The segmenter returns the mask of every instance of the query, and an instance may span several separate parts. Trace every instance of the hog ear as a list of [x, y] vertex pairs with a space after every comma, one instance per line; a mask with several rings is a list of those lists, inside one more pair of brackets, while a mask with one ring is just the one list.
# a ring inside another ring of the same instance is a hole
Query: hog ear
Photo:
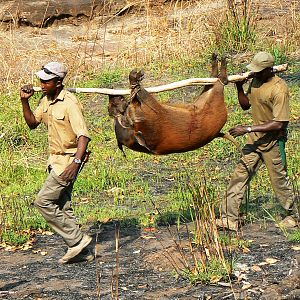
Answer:
[[140, 131], [139, 131], [135, 133], [135, 137], [138, 143], [145, 148], [150, 152], [152, 153], [152, 152], [148, 147], [145, 140], [143, 133]]

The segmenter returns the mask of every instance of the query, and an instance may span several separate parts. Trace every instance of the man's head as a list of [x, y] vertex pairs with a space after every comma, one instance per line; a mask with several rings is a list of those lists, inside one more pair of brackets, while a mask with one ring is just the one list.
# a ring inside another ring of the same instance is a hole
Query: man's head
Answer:
[[249, 70], [255, 73], [255, 78], [262, 82], [266, 82], [268, 79], [274, 75], [273, 70], [274, 62], [274, 58], [270, 53], [266, 52], [258, 52], [253, 58], [251, 62], [247, 67]]
[[67, 74], [67, 70], [62, 63], [56, 62], [51, 62], [42, 67], [42, 69], [35, 74], [41, 79], [41, 80], [46, 81], [56, 78], [59, 78], [62, 82], [63, 80]]
[[43, 93], [52, 99], [55, 99], [63, 88], [63, 84], [62, 83], [67, 73], [67, 71], [63, 64], [62, 64], [58, 62], [51, 62], [47, 64], [40, 70], [35, 74], [40, 78], [41, 86]]
[[247, 65], [247, 68], [251, 71], [255, 72], [256, 73], [260, 72], [266, 68], [272, 68], [274, 65], [274, 58], [270, 53], [266, 52], [258, 52], [253, 58], [250, 64]]

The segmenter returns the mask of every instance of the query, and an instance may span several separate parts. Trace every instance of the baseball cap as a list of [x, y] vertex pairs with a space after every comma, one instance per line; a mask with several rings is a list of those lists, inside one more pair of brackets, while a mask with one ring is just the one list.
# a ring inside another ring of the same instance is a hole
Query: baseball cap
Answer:
[[63, 80], [67, 73], [67, 70], [62, 63], [56, 62], [49, 62], [49, 63], [42, 67], [42, 68], [40, 71], [36, 72], [36, 74], [40, 79], [45, 80], [45, 81], [50, 80], [56, 77], [62, 78]]
[[253, 58], [251, 62], [251, 63], [246, 66], [249, 70], [255, 72], [259, 72], [268, 67], [272, 67], [274, 64], [274, 58], [270, 53], [266, 52], [258, 52]]

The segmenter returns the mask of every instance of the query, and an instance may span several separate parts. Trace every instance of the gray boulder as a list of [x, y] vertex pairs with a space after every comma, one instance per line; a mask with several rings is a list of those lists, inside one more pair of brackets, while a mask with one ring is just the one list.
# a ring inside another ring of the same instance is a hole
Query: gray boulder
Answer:
[[127, 2], [126, 0], [107, 1], [108, 0], [31, 0], [16, 0], [14, 1], [0, 0], [0, 22], [12, 22], [17, 25], [25, 25], [41, 27], [46, 27], [54, 23], [55, 21], [70, 18], [89, 18], [100, 15], [109, 15], [118, 13], [122, 8], [126, 6]]

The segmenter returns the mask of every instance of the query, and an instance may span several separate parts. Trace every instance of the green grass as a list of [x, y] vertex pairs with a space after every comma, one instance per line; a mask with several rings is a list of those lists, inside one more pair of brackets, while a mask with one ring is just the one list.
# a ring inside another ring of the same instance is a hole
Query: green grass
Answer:
[[300, 230], [295, 230], [295, 231], [289, 234], [288, 237], [291, 242], [293, 242], [300, 243]]
[[[155, 217], [155, 224], [174, 222], [188, 210], [190, 204], [185, 199], [189, 197], [182, 180], [188, 175], [193, 182], [200, 182], [204, 176], [212, 187], [211, 191], [218, 204], [224, 197], [227, 184], [234, 167], [241, 156], [233, 144], [223, 139], [216, 139], [204, 147], [191, 152], [161, 156], [154, 156], [138, 153], [125, 148], [127, 160], [118, 149], [113, 130], [113, 122], [109, 117], [107, 112], [108, 96], [80, 94], [78, 96], [83, 104], [88, 125], [92, 138], [90, 145], [92, 153], [90, 160], [80, 175], [74, 187], [74, 207], [80, 223], [102, 221], [110, 218], [122, 220], [127, 224], [147, 224], [150, 214], [155, 212], [152, 202], [161, 210], [162, 214]], [[7, 230], [21, 231], [29, 228], [48, 227], [43, 219], [31, 204], [34, 200], [46, 177], [45, 166], [47, 159], [47, 130], [42, 126], [35, 130], [29, 130], [23, 119], [21, 106], [18, 93], [10, 95], [0, 94], [0, 148], [1, 152], [0, 169], [1, 209], [0, 220], [2, 235]], [[205, 53], [200, 58], [199, 53], [189, 60], [170, 61], [169, 66], [161, 77], [155, 65], [149, 67], [145, 74], [155, 82], [166, 83], [190, 77], [208, 76], [209, 54]], [[298, 98], [299, 86], [293, 80], [290, 84], [291, 94], [291, 119], [289, 141], [287, 145], [287, 153], [290, 176], [296, 180], [299, 175], [299, 119], [300, 107]], [[258, 199], [266, 199], [267, 208], [276, 207], [266, 170], [262, 168], [252, 181], [250, 195], [251, 217], [264, 217], [259, 209], [261, 203]], [[119, 86], [127, 89], [129, 70], [116, 69], [97, 74], [87, 74], [87, 79], [84, 83], [79, 82], [76, 86], [103, 87]], [[250, 112], [243, 112], [239, 107], [234, 86], [230, 84], [224, 88], [228, 109], [228, 121], [224, 127], [224, 133], [237, 124], [251, 124]], [[183, 103], [191, 102], [194, 96], [201, 91], [202, 87], [188, 87], [158, 95], [160, 100]], [[32, 108], [36, 107], [39, 97], [38, 93], [30, 101]], [[296, 73], [300, 66], [292, 62], [291, 69]], [[243, 145], [246, 137], [239, 137], [238, 141]], [[277, 58], [283, 55], [278, 52]]]
[[10, 230], [2, 233], [2, 238], [1, 240], [6, 243], [16, 246], [19, 246], [25, 243], [31, 238], [31, 234], [29, 233], [19, 232], [14, 230]]
[[[92, 151], [91, 159], [79, 177], [74, 188], [74, 199], [75, 211], [79, 218], [79, 222], [84, 224], [91, 219], [101, 221], [109, 218], [124, 219], [127, 223], [131, 218], [135, 224], [137, 219], [143, 224], [148, 213], [155, 211], [151, 201], [155, 203], [170, 220], [174, 220], [189, 206], [183, 199], [182, 194], [186, 193], [180, 184], [183, 177], [188, 174], [194, 182], [199, 182], [204, 175], [208, 179], [209, 183], [215, 187], [214, 191], [217, 201], [221, 201], [224, 196], [227, 184], [233, 169], [239, 158], [239, 154], [236, 148], [228, 140], [216, 139], [204, 147], [192, 152], [162, 156], [152, 156], [134, 152], [125, 148], [127, 160], [118, 149], [114, 135], [112, 121], [107, 114], [107, 96], [100, 96], [100, 101], [89, 95], [79, 95], [85, 108], [85, 114], [92, 136], [90, 147]], [[28, 228], [45, 227], [43, 220], [35, 209], [30, 206], [28, 199], [33, 201], [47, 175], [45, 171], [45, 165], [47, 158], [47, 140], [46, 129], [42, 127], [32, 132], [27, 128], [22, 116], [21, 106], [17, 94], [8, 98], [5, 94], [1, 96], [0, 117], [0, 132], [3, 136], [0, 141], [2, 157], [0, 164], [1, 207], [5, 214], [6, 226], [20, 231]], [[291, 99], [292, 121], [290, 127], [290, 139], [287, 145], [287, 152], [290, 174], [299, 175], [299, 128], [296, 121], [300, 111], [299, 101], [297, 99], [299, 88], [293, 85], [291, 89]], [[271, 206], [275, 206], [266, 170], [263, 168], [252, 181], [250, 199], [254, 214], [260, 204], [255, 200], [263, 197], [268, 198]], [[234, 87], [230, 85], [226, 87], [226, 98], [229, 114], [228, 121], [224, 128], [224, 132], [238, 124], [249, 124], [251, 119], [249, 113], [241, 111], [238, 106]], [[103, 76], [120, 82], [120, 75]], [[182, 91], [172, 92], [176, 99], [180, 101]], [[117, 196], [112, 193], [113, 188], [123, 191], [121, 195]], [[37, 97], [31, 101], [33, 109], [37, 105]], [[242, 137], [237, 139], [242, 145], [246, 139]], [[187, 88], [186, 95], [189, 89], [195, 94], [195, 88], [191, 88]], [[170, 76], [169, 82], [174, 81]], [[87, 87], [93, 84], [86, 83]], [[82, 201], [85, 197], [89, 200]], [[19, 210], [18, 216], [14, 217]]]
[[228, 281], [229, 276], [232, 272], [232, 266], [229, 264], [224, 264], [222, 261], [213, 259], [215, 260], [210, 260], [207, 264], [205, 270], [200, 264], [192, 273], [190, 270], [186, 270], [183, 275], [183, 277], [187, 279], [192, 285], [199, 283], [212, 284], [223, 280], [224, 281]]

